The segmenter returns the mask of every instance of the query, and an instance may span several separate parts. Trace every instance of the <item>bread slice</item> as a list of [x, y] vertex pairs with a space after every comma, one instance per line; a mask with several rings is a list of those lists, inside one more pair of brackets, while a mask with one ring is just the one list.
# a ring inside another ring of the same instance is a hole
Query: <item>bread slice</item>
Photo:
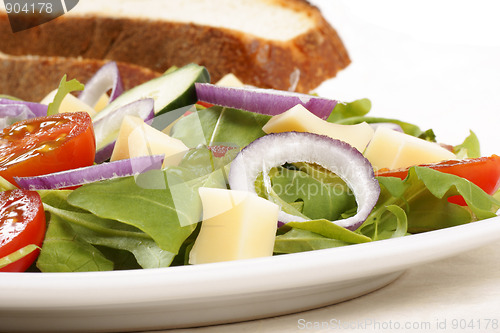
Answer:
[[[28, 101], [39, 102], [51, 91], [57, 88], [63, 76], [67, 73], [67, 80], [76, 79], [85, 84], [95, 72], [108, 61], [102, 60], [55, 57], [31, 56], [10, 56], [0, 53], [0, 94], [10, 95]], [[129, 89], [135, 86], [159, 76], [161, 74], [148, 69], [135, 65], [124, 63], [117, 63], [125, 89]]]
[[346, 67], [350, 62], [347, 52], [335, 30], [323, 17], [319, 10], [304, 0], [108, 0], [84, 0], [68, 13], [52, 21], [28, 30], [12, 33], [6, 13], [0, 11], [0, 51], [15, 55], [33, 54], [51, 56], [80, 57], [98, 59], [108, 59], [136, 64], [161, 73], [171, 66], [182, 66], [189, 63], [196, 63], [207, 67], [214, 83], [226, 74], [232, 73], [245, 83], [261, 87], [309, 92], [325, 80], [335, 76], [338, 71]]

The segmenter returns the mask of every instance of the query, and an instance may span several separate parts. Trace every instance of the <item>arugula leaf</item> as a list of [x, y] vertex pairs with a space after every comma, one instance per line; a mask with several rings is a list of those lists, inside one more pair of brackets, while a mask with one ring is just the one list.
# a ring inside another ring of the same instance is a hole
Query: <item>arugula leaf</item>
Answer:
[[371, 124], [382, 123], [393, 123], [399, 125], [405, 133], [417, 137], [421, 137], [425, 132], [421, 130], [419, 126], [406, 122], [395, 119], [390, 118], [374, 117], [361, 116], [359, 117], [354, 117], [346, 118], [336, 122], [337, 124], [351, 125], [358, 124], [364, 122]]
[[288, 227], [310, 231], [329, 238], [334, 239], [340, 240], [347, 243], [354, 244], [369, 242], [372, 240], [369, 237], [353, 231], [351, 231], [332, 222], [328, 220], [324, 219], [319, 219], [302, 222], [290, 222], [285, 225]]
[[369, 113], [372, 105], [369, 99], [364, 98], [347, 103], [337, 103], [337, 104], [327, 120], [329, 122], [338, 122], [345, 119], [353, 117], [364, 116]]
[[293, 228], [283, 235], [278, 235], [275, 240], [274, 249], [274, 254], [285, 254], [294, 253], [324, 249], [345, 246], [351, 244], [340, 240], [329, 238], [307, 230]]
[[405, 211], [400, 207], [396, 205], [387, 205], [376, 208], [363, 224], [357, 231], [375, 241], [405, 236], [407, 234], [408, 226], [408, 219]]
[[[378, 218], [380, 223], [381, 212], [389, 206], [396, 205], [403, 209], [407, 213], [408, 232], [413, 233], [423, 232], [455, 226], [481, 219], [493, 217], [500, 206], [500, 202], [466, 179], [450, 174], [443, 173], [430, 168], [420, 167], [411, 167], [406, 180], [390, 177], [378, 177], [382, 192], [375, 208], [368, 220]], [[448, 198], [455, 195], [462, 195], [469, 206], [461, 206], [449, 202]], [[397, 224], [392, 221], [393, 228]], [[394, 219], [390, 215], [388, 219]]]
[[72, 92], [77, 91], [82, 91], [85, 86], [75, 79], [69, 80], [71, 81], [66, 81], [67, 75], [64, 75], [61, 81], [56, 94], [54, 98], [53, 102], [48, 105], [47, 115], [54, 115], [58, 113], [61, 104], [66, 95]]
[[274, 252], [278, 254], [292, 253], [337, 247], [370, 242], [370, 238], [359, 233], [348, 230], [324, 219], [319, 219], [303, 222], [290, 222], [280, 228], [275, 241]]
[[453, 152], [456, 154], [458, 159], [473, 158], [477, 158], [481, 157], [480, 146], [479, 140], [474, 132], [471, 130], [469, 135], [462, 144], [458, 145], [453, 148]]
[[[341, 179], [336, 177], [337, 183], [330, 179], [331, 184], [316, 178], [307, 173], [300, 170], [292, 170], [285, 168], [277, 168], [270, 174], [273, 191], [282, 199], [290, 204], [297, 202], [303, 202], [301, 213], [306, 216], [312, 219], [320, 219], [335, 220], [340, 218], [342, 213], [356, 206], [355, 197], [344, 182], [337, 182]], [[323, 180], [327, 179], [324, 171], [320, 174]], [[311, 173], [315, 174], [312, 168], [308, 169]]]

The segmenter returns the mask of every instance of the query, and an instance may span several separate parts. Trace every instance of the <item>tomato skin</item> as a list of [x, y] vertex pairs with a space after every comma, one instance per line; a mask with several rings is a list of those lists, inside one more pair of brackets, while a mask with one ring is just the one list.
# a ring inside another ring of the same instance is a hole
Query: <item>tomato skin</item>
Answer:
[[95, 158], [95, 140], [91, 117], [85, 112], [76, 112], [74, 113], [63, 113], [50, 116], [30, 119], [16, 123], [4, 129], [0, 134], [0, 175], [10, 182], [16, 184], [13, 177], [35, 176], [92, 165]]
[[[0, 258], [4, 257], [28, 245], [33, 244], [41, 247], [44, 239], [46, 228], [46, 224], [45, 215], [42, 202], [38, 192], [17, 189], [3, 192], [0, 192]], [[31, 266], [38, 256], [40, 250], [36, 250], [16, 261], [0, 269], [0, 272], [23, 272]]]
[[[492, 155], [493, 156], [459, 160], [454, 160], [444, 161], [439, 163], [422, 165], [421, 166], [431, 168], [438, 171], [459, 176], [470, 181], [482, 189], [488, 194], [493, 195], [500, 187], [500, 156]], [[397, 177], [401, 179], [405, 179], [408, 173], [408, 169], [404, 169], [400, 170], [380, 170], [375, 176], [392, 177]], [[465, 201], [460, 197], [452, 197], [449, 202], [465, 205]]]

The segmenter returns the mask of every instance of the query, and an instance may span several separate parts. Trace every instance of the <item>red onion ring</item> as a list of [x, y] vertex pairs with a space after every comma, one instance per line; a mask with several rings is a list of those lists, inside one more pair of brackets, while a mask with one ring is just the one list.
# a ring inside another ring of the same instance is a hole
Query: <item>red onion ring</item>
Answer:
[[0, 104], [0, 130], [1, 130], [11, 125], [16, 122], [36, 117], [35, 114], [24, 104]]
[[201, 101], [217, 105], [239, 109], [272, 116], [283, 113], [298, 104], [302, 105], [311, 112], [322, 119], [327, 119], [337, 104], [337, 101], [311, 95], [303, 94], [292, 92], [269, 89], [224, 87], [205, 83], [195, 83], [195, 87], [198, 99]]
[[99, 69], [89, 80], [85, 85], [85, 89], [79, 94], [79, 99], [88, 105], [94, 107], [103, 94], [107, 93], [107, 91], [111, 89], [110, 102], [112, 101], [122, 94], [124, 89], [121, 77], [116, 62], [108, 62]]
[[108, 179], [131, 176], [155, 169], [161, 169], [164, 157], [163, 155], [154, 155], [150, 156], [144, 156], [101, 164], [49, 174], [31, 177], [13, 177], [21, 189], [31, 190], [58, 189], [69, 188]]
[[6, 99], [4, 99], [0, 98], [0, 105], [24, 105], [30, 109], [30, 110], [34, 115], [34, 117], [39, 117], [46, 116], [48, 107], [47, 105], [38, 103], [21, 101]]
[[[320, 135], [302, 132], [284, 132], [282, 133], [273, 133], [260, 138], [252, 142], [241, 151], [232, 162], [229, 174], [229, 184], [231, 189], [248, 191], [255, 193], [255, 181], [261, 171], [267, 177], [271, 168], [280, 166], [286, 163], [305, 162], [317, 164], [333, 172], [343, 179], [354, 194], [358, 205], [357, 213], [353, 216], [345, 219], [337, 220], [331, 222], [351, 230], [356, 230], [368, 217], [376, 203], [380, 194], [380, 187], [374, 175], [373, 167], [365, 157], [356, 149], [344, 142]], [[279, 220], [285, 223], [293, 221], [307, 221], [301, 217], [288, 214], [280, 210]]]

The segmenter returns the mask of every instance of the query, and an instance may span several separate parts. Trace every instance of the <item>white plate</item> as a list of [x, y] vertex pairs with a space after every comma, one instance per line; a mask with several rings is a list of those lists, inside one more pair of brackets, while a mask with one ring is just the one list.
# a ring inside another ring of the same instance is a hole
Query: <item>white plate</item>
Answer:
[[417, 265], [446, 258], [481, 246], [500, 238], [500, 217], [461, 226], [400, 238], [339, 248], [265, 258], [203, 265], [144, 270], [78, 273], [0, 273], [0, 331], [67, 331], [130, 331], [198, 326], [262, 318], [301, 311], [335, 303], [357, 297], [387, 285], [398, 277], [404, 270]]

